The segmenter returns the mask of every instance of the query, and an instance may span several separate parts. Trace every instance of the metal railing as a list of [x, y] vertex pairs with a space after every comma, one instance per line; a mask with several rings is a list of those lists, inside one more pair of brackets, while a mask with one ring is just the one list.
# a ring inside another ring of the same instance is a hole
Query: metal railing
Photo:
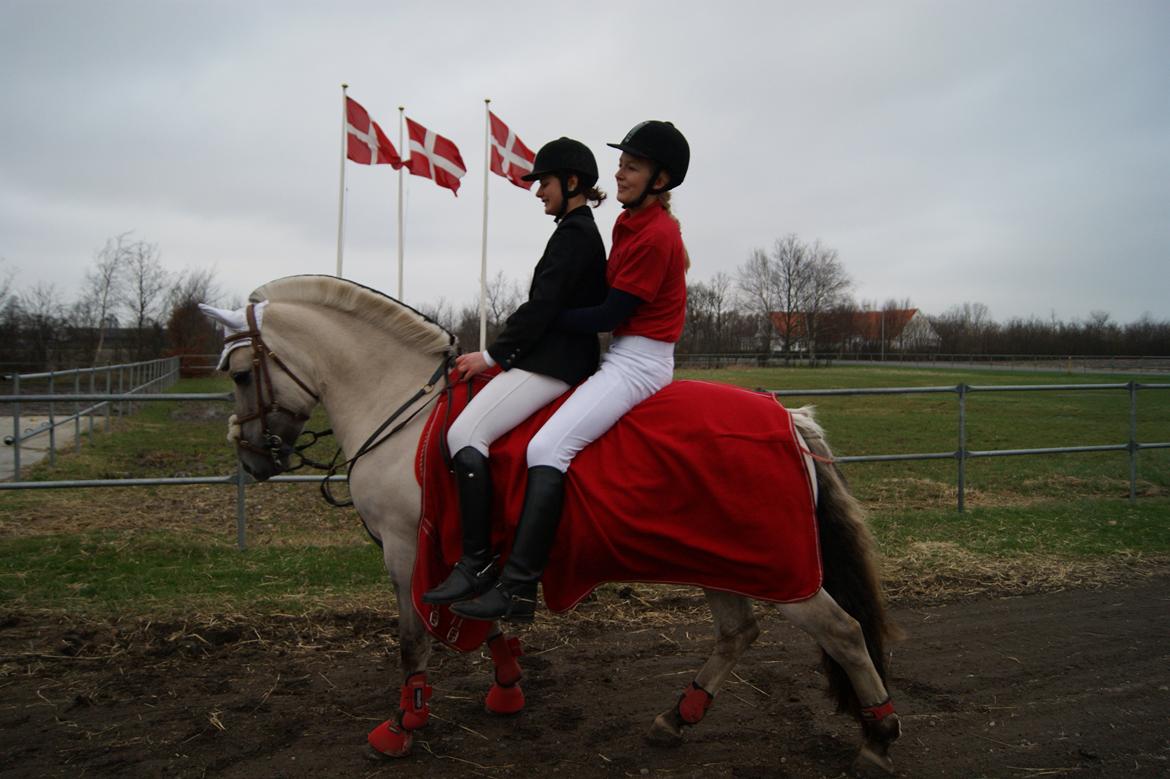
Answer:
[[[4, 443], [13, 447], [13, 480], [19, 482], [22, 468], [22, 445], [43, 434], [48, 437], [48, 454], [50, 465], [55, 465], [57, 428], [73, 422], [75, 449], [81, 451], [82, 418], [88, 419], [88, 434], [92, 442], [95, 417], [104, 413], [106, 432], [111, 428], [111, 415], [117, 400], [116, 414], [120, 417], [125, 414], [128, 398], [132, 407], [145, 394], [159, 393], [172, 386], [179, 378], [179, 357], [171, 357], [140, 362], [33, 373], [5, 375], [5, 379], [12, 382], [12, 395], [7, 397], [12, 406], [13, 432], [4, 438]], [[48, 420], [29, 432], [21, 430], [22, 404], [46, 403]], [[104, 401], [82, 408], [82, 377], [88, 375], [89, 397], [99, 397], [95, 392], [100, 383], [99, 376], [104, 376]], [[47, 394], [22, 393], [22, 383], [37, 382], [45, 385]], [[63, 402], [73, 402], [73, 412], [58, 419], [56, 406]], [[65, 395], [55, 392], [61, 382], [72, 385], [72, 393]]]
[[[1010, 371], [1047, 371], [1069, 373], [1170, 373], [1170, 356], [1126, 355], [985, 354], [959, 354], [903, 351], [838, 353], [830, 352], [816, 354], [816, 365], [821, 366], [846, 365], [868, 365], [905, 366], [937, 368], [941, 370], [979, 368]], [[810, 356], [805, 352], [775, 352], [702, 353], [679, 353], [675, 355], [675, 368], [710, 369], [737, 367], [808, 366]]]
[[[920, 453], [837, 456], [837, 462], [886, 462], [953, 459], [957, 462], [958, 512], [965, 511], [966, 461], [976, 458], [1083, 452], [1125, 451], [1129, 453], [1130, 473], [1130, 502], [1136, 502], [1137, 453], [1142, 450], [1170, 448], [1170, 442], [1138, 442], [1137, 437], [1137, 397], [1139, 391], [1170, 389], [1170, 383], [1131, 383], [1101, 384], [1025, 385], [967, 385], [901, 388], [770, 390], [773, 395], [780, 397], [810, 397], [862, 395], [956, 394], [958, 401], [958, 447], [952, 451]], [[969, 394], [983, 392], [1053, 391], [1098, 391], [1123, 389], [1129, 393], [1129, 441], [1118, 444], [999, 450], [968, 450], [966, 399]], [[0, 490], [203, 485], [236, 485], [237, 546], [243, 550], [246, 545], [245, 487], [254, 482], [237, 460], [235, 474], [226, 476], [0, 482]], [[72, 402], [161, 401], [232, 401], [234, 396], [230, 393], [180, 393], [141, 395], [115, 394], [95, 394], [0, 396], [0, 403], [26, 402], [43, 402], [53, 399]], [[277, 476], [267, 481], [276, 483], [320, 483], [324, 476]], [[336, 482], [347, 480], [345, 475], [334, 475], [330, 480]]]
[[[964, 384], [928, 387], [801, 390], [769, 390], [776, 397], [807, 396], [891, 395], [956, 393], [958, 401], [958, 445], [955, 450], [942, 452], [875, 455], [841, 456], [834, 458], [839, 462], [882, 462], [953, 459], [957, 462], [957, 510], [961, 513], [965, 511], [966, 462], [975, 458], [1093, 452], [1124, 451], [1129, 453], [1129, 501], [1136, 502], [1137, 455], [1140, 450], [1170, 448], [1170, 442], [1142, 443], [1137, 440], [1137, 397], [1139, 390], [1170, 390], [1170, 383], [1140, 383], [1132, 381], [1125, 383], [1088, 384], [1014, 385], [974, 385]], [[968, 450], [966, 398], [970, 393], [1022, 391], [1094, 391], [1099, 390], [1126, 390], [1129, 395], [1129, 438], [1127, 442], [1116, 444], [1020, 449], [986, 450]]]

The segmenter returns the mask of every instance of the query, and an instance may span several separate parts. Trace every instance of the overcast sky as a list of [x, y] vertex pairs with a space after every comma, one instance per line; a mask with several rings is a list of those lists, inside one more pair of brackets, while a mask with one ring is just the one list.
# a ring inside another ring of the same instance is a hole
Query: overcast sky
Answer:
[[[469, 168], [458, 197], [422, 178], [405, 176], [405, 301], [414, 305], [469, 302], [478, 293], [484, 186], [484, 98], [532, 149], [563, 134], [592, 147], [609, 193], [618, 152], [605, 146], [644, 118], [670, 119], [691, 141], [692, 167], [674, 202], [693, 261], [692, 282], [735, 271], [752, 250], [791, 232], [836, 248], [861, 300], [905, 299], [932, 315], [965, 301], [985, 303], [996, 320], [1032, 315], [1072, 320], [1102, 309], [1125, 323], [1147, 313], [1170, 319], [1170, 6], [1169, 2], [708, 2], [224, 2], [0, 0], [0, 255], [18, 290], [53, 282], [68, 301], [106, 238], [124, 232], [158, 245], [168, 269], [211, 267], [232, 299], [279, 275], [335, 272], [342, 82], [397, 144], [398, 110], [456, 142]], [[349, 162], [344, 276], [396, 295], [397, 174]], [[489, 268], [525, 282], [553, 227], [532, 193], [490, 177]], [[606, 242], [619, 209], [612, 197], [596, 212]]]

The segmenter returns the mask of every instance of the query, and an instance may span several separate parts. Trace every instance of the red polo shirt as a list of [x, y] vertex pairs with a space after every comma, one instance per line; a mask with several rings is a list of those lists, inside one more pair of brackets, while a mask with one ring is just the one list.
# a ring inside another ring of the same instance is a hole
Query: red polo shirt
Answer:
[[606, 272], [608, 286], [630, 293], [645, 301], [626, 322], [615, 328], [614, 336], [637, 335], [672, 343], [679, 341], [685, 323], [686, 305], [686, 256], [678, 224], [657, 201], [637, 211], [623, 211], [614, 224], [612, 245]]

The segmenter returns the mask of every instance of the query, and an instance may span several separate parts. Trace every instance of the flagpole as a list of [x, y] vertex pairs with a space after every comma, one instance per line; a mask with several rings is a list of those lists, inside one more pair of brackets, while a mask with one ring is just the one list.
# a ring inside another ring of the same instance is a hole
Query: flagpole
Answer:
[[345, 167], [347, 140], [347, 84], [342, 82], [342, 112], [341, 135], [340, 174], [338, 232], [337, 251], [336, 274], [338, 278], [342, 278], [343, 238], [343, 230], [345, 183]]
[[486, 291], [487, 257], [488, 207], [488, 183], [490, 163], [489, 149], [490, 145], [490, 99], [485, 98], [485, 150], [483, 208], [483, 220], [480, 289], [480, 351], [484, 350], [486, 346]]
[[[403, 236], [403, 169], [405, 165], [398, 168], [398, 229], [397, 238], [398, 260], [398, 300], [404, 303], [403, 290], [404, 241]], [[404, 154], [407, 150], [403, 145], [403, 126], [404, 106], [398, 106], [399, 114], [399, 146], [400, 154]]]

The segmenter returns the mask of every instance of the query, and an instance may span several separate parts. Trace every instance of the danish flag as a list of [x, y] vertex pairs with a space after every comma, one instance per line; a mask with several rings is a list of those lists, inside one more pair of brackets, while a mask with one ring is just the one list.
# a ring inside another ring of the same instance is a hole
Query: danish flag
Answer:
[[466, 173], [466, 167], [455, 144], [448, 139], [431, 131], [407, 117], [406, 121], [410, 145], [410, 157], [404, 164], [412, 174], [433, 179], [440, 186], [451, 189], [456, 196], [460, 184], [460, 180]]
[[535, 155], [498, 117], [489, 111], [491, 151], [490, 156], [490, 167], [491, 171], [507, 179], [517, 186], [529, 190], [534, 182], [524, 181], [520, 177], [532, 172]]
[[365, 109], [351, 98], [346, 97], [347, 140], [347, 157], [352, 161], [363, 164], [389, 164], [396, 170], [402, 167], [403, 162], [395, 148], [377, 123], [372, 120]]

